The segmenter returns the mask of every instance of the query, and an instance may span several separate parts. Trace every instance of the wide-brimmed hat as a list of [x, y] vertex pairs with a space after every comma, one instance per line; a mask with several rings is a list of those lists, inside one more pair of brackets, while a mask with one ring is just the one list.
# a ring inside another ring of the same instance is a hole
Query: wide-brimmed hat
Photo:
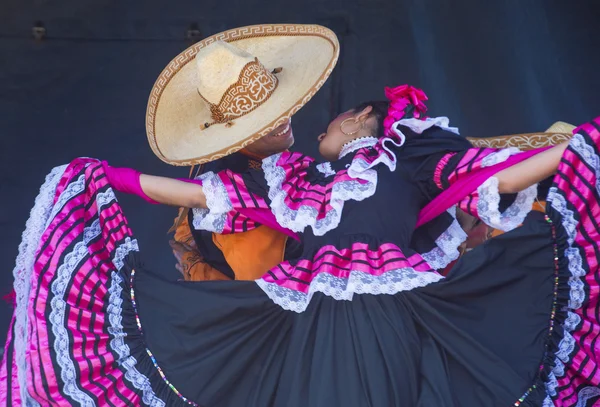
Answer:
[[218, 159], [241, 149], [286, 123], [323, 85], [333, 70], [339, 55], [339, 45], [336, 35], [330, 30], [319, 25], [267, 24], [232, 29], [209, 37], [193, 45], [174, 58], [161, 73], [152, 89], [147, 107], [146, 126], [148, 139], [153, 152], [164, 162], [174, 165], [194, 165]]

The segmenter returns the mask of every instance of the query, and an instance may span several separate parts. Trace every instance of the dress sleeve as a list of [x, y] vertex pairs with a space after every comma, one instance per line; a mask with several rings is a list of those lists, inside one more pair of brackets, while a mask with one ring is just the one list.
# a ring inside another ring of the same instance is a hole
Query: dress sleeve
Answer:
[[375, 184], [372, 179], [373, 174], [358, 169], [352, 178], [348, 173], [353, 167], [335, 172], [329, 163], [317, 164], [314, 159], [299, 153], [284, 152], [265, 158], [262, 163], [262, 168], [239, 173], [229, 170], [205, 173], [200, 177], [206, 197], [207, 209], [193, 209], [193, 224], [195, 229], [206, 230], [221, 234], [245, 232], [263, 224], [296, 238], [295, 232], [303, 232], [307, 227], [311, 227], [316, 235], [322, 235], [339, 225], [344, 202], [351, 199], [359, 200], [374, 194]]
[[[467, 213], [476, 217], [491, 227], [505, 231], [511, 230], [520, 225], [531, 209], [537, 194], [537, 185], [532, 186], [516, 194], [505, 195], [499, 193], [498, 187], [499, 183], [497, 177], [491, 177], [475, 191], [464, 198], [458, 203], [458, 207]], [[431, 200], [440, 193], [473, 171], [503, 162], [511, 156], [520, 152], [517, 148], [496, 149], [490, 148], [472, 148], [461, 151], [444, 153], [435, 155], [425, 160], [420, 172], [416, 176], [420, 182], [424, 183], [428, 196]]]
[[207, 208], [193, 208], [193, 228], [200, 230], [205, 230], [221, 234], [227, 234], [245, 232], [256, 228], [261, 225], [247, 216], [248, 210], [269, 210], [266, 186], [261, 170], [249, 170], [243, 173], [236, 173], [230, 170], [224, 170], [217, 173], [209, 172], [202, 174], [199, 178], [202, 182], [203, 189], [206, 197]]

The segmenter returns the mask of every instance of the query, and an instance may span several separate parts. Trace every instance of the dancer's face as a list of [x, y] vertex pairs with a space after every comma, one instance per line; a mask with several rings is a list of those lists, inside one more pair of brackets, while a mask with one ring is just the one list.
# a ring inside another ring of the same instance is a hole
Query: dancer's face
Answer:
[[278, 127], [270, 133], [245, 148], [246, 150], [256, 155], [265, 157], [282, 152], [290, 148], [294, 143], [294, 137], [291, 125], [291, 120], [288, 120], [288, 122]]
[[329, 161], [333, 161], [337, 160], [342, 149], [343, 145], [356, 138], [363, 137], [371, 135], [373, 123], [369, 115], [373, 108], [369, 106], [363, 110], [358, 112], [351, 110], [341, 114], [331, 121], [327, 128], [327, 131], [318, 136], [319, 146], [319, 152], [323, 157]]

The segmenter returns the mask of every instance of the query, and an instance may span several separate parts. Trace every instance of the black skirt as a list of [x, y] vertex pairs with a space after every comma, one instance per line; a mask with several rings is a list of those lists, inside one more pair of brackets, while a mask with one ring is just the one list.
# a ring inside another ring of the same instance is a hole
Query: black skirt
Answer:
[[[350, 301], [338, 301], [319, 293], [315, 294], [304, 313], [286, 311], [272, 302], [254, 282], [169, 282], [141, 267], [135, 255], [125, 272], [135, 269], [134, 292], [146, 344], [164, 373], [182, 394], [204, 406], [510, 406], [529, 391], [528, 405], [540, 405], [547, 394], [539, 379], [547, 345], [556, 346], [549, 339], [549, 314], [553, 304], [553, 290], [555, 275], [552, 228], [541, 213], [533, 213], [522, 227], [490, 241], [465, 255], [445, 280], [395, 295], [357, 295]], [[129, 315], [131, 333], [138, 331], [133, 318]], [[128, 302], [128, 290], [124, 290], [124, 303]], [[146, 351], [140, 347], [140, 358]]]

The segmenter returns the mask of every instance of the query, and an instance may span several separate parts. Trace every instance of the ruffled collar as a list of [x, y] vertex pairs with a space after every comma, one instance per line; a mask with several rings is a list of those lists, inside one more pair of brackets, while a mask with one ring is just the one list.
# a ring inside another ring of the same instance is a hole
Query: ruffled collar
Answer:
[[378, 143], [379, 139], [374, 137], [361, 137], [353, 140], [345, 144], [342, 148], [340, 153], [339, 158], [340, 159], [349, 154], [363, 148], [373, 147]]

